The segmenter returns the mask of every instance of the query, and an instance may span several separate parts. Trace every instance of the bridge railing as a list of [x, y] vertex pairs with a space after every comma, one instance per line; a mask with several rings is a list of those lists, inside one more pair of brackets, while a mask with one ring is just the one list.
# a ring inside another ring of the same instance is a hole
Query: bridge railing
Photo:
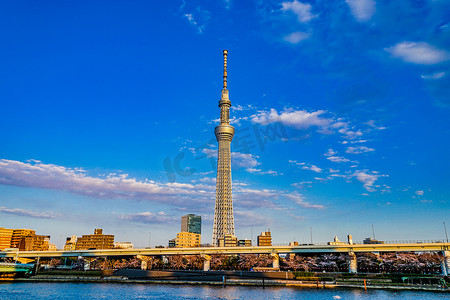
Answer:
[[[385, 244], [411, 244], [432, 243], [443, 243], [447, 241], [442, 239], [441, 239], [438, 239], [434, 240], [401, 240], [383, 241], [379, 241]], [[311, 245], [317, 246], [321, 246], [328, 245], [329, 242], [315, 242], [313, 243], [299, 243], [298, 246], [313, 246]], [[274, 243], [273, 246], [288, 246], [291, 244], [287, 243]], [[362, 241], [353, 241], [353, 244], [361, 245], [364, 244]]]

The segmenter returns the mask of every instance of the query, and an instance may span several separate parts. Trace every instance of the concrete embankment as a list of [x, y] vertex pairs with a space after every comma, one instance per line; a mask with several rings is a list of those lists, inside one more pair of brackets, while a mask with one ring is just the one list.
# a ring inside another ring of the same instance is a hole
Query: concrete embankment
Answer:
[[[74, 282], [97, 283], [146, 284], [179, 284], [202, 285], [231, 286], [237, 285], [244, 286], [258, 286], [263, 288], [267, 286], [279, 286], [303, 288], [327, 289], [332, 288], [384, 289], [397, 290], [414, 290], [448, 292], [450, 291], [447, 287], [436, 285], [425, 285], [411, 284], [393, 283], [388, 280], [369, 281], [364, 284], [363, 279], [359, 281], [354, 280], [346, 281], [332, 280], [334, 281], [284, 279], [289, 275], [283, 274], [286, 272], [248, 272], [249, 274], [238, 271], [218, 271], [214, 272], [178, 271], [153, 271], [127, 270], [132, 272], [125, 272], [132, 277], [118, 275], [124, 272], [117, 272], [108, 276], [53, 275], [36, 275], [29, 278], [16, 278], [15, 281], [28, 282]], [[245, 276], [252, 276], [252, 278], [241, 278]]]

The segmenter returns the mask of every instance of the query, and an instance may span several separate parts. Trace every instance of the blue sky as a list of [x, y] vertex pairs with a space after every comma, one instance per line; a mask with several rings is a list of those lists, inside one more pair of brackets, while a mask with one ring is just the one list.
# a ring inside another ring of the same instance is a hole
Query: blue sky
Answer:
[[443, 222], [450, 224], [449, 214], [450, 78], [450, 3], [446, 1], [382, 1], [370, 0], [314, 1], [228, 1], [17, 1], [0, 3], [0, 105], [0, 226], [10, 228], [35, 228], [39, 234], [49, 234], [58, 247], [67, 236], [87, 234], [98, 228], [116, 236], [116, 241], [131, 241], [137, 246], [148, 246], [150, 231], [152, 245], [165, 244], [179, 232], [181, 216], [190, 212], [203, 216], [203, 242], [211, 242], [215, 189], [215, 161], [217, 145], [214, 135], [219, 116], [223, 49], [228, 49], [228, 84], [232, 106], [231, 116], [236, 133], [232, 143], [233, 161], [233, 186], [236, 234], [240, 238], [250, 238], [267, 228], [271, 229], [276, 244], [292, 241], [308, 242], [311, 226], [314, 241], [330, 241], [335, 234], [342, 240], [351, 233], [356, 241], [371, 236], [373, 223], [377, 238], [385, 240], [416, 239], [440, 239], [444, 237]]

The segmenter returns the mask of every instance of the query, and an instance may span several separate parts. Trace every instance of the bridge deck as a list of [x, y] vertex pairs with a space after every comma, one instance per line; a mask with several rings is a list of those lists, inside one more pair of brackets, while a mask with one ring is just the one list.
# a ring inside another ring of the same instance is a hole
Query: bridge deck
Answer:
[[0, 251], [0, 257], [7, 257], [14, 258], [19, 257], [26, 258], [49, 257], [78, 257], [76, 256], [91, 257], [124, 256], [145, 255], [174, 255], [178, 254], [183, 255], [214, 254], [265, 254], [276, 253], [280, 254], [297, 253], [313, 254], [318, 253], [376, 252], [407, 252], [430, 251], [450, 251], [450, 243], [413, 243], [411, 244], [373, 244], [319, 245], [285, 246], [263, 246], [241, 247], [208, 247], [186, 248], [167, 248], [133, 249], [84, 250], [64, 251]]

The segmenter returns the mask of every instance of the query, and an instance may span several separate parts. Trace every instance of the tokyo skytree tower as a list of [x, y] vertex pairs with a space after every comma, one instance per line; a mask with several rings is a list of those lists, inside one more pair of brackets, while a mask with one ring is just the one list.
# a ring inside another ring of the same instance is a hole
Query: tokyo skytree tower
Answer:
[[223, 51], [224, 60], [223, 83], [223, 88], [221, 94], [221, 98], [219, 102], [220, 112], [220, 124], [215, 129], [215, 135], [218, 142], [218, 160], [217, 169], [216, 196], [212, 244], [217, 246], [220, 238], [223, 238], [225, 234], [235, 234], [232, 195], [231, 170], [231, 158], [230, 145], [235, 132], [234, 127], [229, 124], [229, 114], [231, 103], [227, 87], [227, 58], [228, 50]]

